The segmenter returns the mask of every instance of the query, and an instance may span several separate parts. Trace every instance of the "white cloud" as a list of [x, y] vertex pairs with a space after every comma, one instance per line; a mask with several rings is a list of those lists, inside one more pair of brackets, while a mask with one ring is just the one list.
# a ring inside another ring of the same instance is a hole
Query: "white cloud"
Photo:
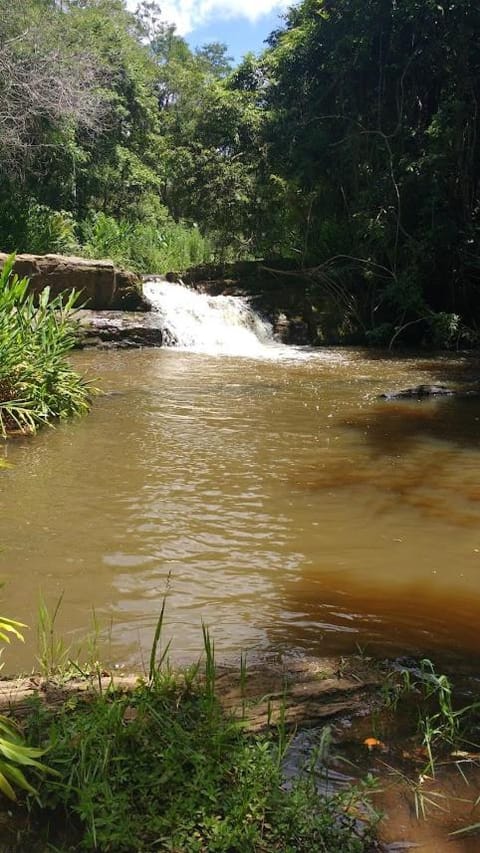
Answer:
[[[273, 11], [280, 11], [291, 5], [291, 0], [164, 0], [160, 0], [162, 16], [165, 20], [175, 24], [180, 35], [186, 35], [200, 25], [210, 22], [215, 18], [227, 19], [237, 17], [243, 17], [253, 22]], [[137, 0], [127, 0], [127, 4], [131, 9], [135, 9], [137, 5]]]

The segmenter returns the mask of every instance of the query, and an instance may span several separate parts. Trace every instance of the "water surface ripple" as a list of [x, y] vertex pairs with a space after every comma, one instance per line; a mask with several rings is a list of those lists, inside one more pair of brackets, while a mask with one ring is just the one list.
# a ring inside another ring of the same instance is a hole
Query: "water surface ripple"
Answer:
[[[426, 381], [457, 381], [469, 377], [477, 366], [459, 356], [447, 358], [383, 358], [355, 350], [317, 352], [314, 358], [277, 362], [165, 350], [87, 353], [75, 355], [76, 365], [95, 377], [106, 393], [97, 399], [90, 417], [41, 432], [34, 440], [12, 440], [0, 451], [14, 467], [0, 473], [1, 546], [0, 579], [6, 582], [3, 610], [33, 626], [40, 593], [50, 604], [64, 592], [58, 627], [73, 640], [88, 629], [94, 608], [110, 658], [136, 666], [146, 655], [164, 593], [168, 593], [168, 629], [177, 658], [189, 658], [201, 648], [201, 619], [211, 626], [219, 655], [237, 654], [240, 649], [325, 653], [351, 651], [357, 643], [381, 654], [437, 651], [449, 655], [476, 651], [480, 590], [480, 404], [475, 399], [396, 402], [377, 401], [378, 392]], [[9, 649], [8, 666], [31, 666], [32, 642], [26, 650]]]

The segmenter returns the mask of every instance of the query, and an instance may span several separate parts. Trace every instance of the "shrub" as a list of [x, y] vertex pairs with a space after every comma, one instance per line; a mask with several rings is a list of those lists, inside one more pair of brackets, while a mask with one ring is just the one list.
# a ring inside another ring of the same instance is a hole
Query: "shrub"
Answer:
[[54, 253], [67, 254], [79, 250], [75, 234], [75, 222], [72, 215], [66, 211], [58, 211], [32, 201], [27, 210], [25, 226], [26, 230], [25, 239], [26, 243], [25, 250], [35, 254]]
[[161, 217], [155, 222], [151, 221], [134, 223], [123, 219], [118, 220], [103, 213], [95, 213], [81, 224], [82, 247], [81, 252], [88, 257], [109, 258], [119, 265], [129, 267], [141, 273], [165, 273], [169, 271], [182, 271], [190, 266], [210, 261], [212, 257], [212, 248], [207, 238], [203, 237], [197, 227], [175, 222], [170, 219]]

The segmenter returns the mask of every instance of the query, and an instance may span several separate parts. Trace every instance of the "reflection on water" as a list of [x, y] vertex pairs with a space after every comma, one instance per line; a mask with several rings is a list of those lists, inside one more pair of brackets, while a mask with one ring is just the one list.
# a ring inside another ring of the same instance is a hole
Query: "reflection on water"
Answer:
[[441, 519], [461, 527], [475, 527], [478, 523], [478, 505], [480, 501], [480, 485], [475, 468], [464, 471], [460, 482], [457, 475], [458, 453], [440, 446], [434, 456], [425, 454], [425, 448], [419, 448], [408, 453], [392, 455], [387, 465], [378, 463], [378, 458], [371, 454], [355, 459], [341, 459], [317, 468], [301, 471], [301, 481], [298, 473], [294, 475], [294, 484], [317, 494], [337, 490], [360, 493], [366, 489], [375, 488], [377, 495], [377, 513], [390, 513], [401, 506], [415, 508], [423, 518]]
[[[403, 581], [397, 578], [391, 583], [365, 580], [359, 584], [348, 572], [326, 572], [320, 578], [314, 573], [304, 573], [297, 579], [285, 583], [283, 600], [288, 621], [288, 643], [301, 650], [322, 649], [327, 653], [351, 653], [355, 648], [389, 657], [406, 655], [431, 656], [437, 661], [448, 652], [448, 662], [461, 662], [465, 653], [477, 654], [478, 650], [478, 599], [467, 593], [453, 589], [436, 588], [434, 581], [421, 578]], [[285, 638], [287, 633], [284, 624], [271, 627], [270, 636], [273, 644], [286, 646]]]
[[359, 431], [363, 435], [373, 451], [387, 455], [403, 453], [413, 450], [420, 439], [435, 440], [455, 446], [478, 450], [480, 446], [480, 397], [441, 397], [421, 400], [383, 401], [371, 407], [366, 411], [347, 416], [343, 422], [346, 426]]
[[[108, 625], [109, 655], [134, 666], [146, 653], [164, 593], [168, 591], [168, 620], [177, 656], [186, 658], [199, 650], [202, 618], [211, 625], [219, 654], [237, 653], [241, 648], [343, 652], [368, 643], [378, 652], [439, 650], [447, 655], [475, 649], [475, 627], [480, 597], [479, 401], [472, 400], [378, 401], [378, 393], [423, 382], [470, 379], [477, 368], [460, 357], [436, 360], [388, 358], [352, 351], [317, 353], [313, 359], [279, 363], [156, 350], [77, 354], [76, 361], [106, 389], [88, 418], [40, 433], [33, 441], [11, 441], [1, 451], [15, 467], [0, 471], [0, 580], [7, 581], [3, 610], [33, 625], [40, 591], [50, 603], [65, 591], [58, 625], [72, 638], [89, 628], [92, 606], [101, 625]], [[8, 667], [31, 666], [32, 642], [27, 650], [9, 649]]]

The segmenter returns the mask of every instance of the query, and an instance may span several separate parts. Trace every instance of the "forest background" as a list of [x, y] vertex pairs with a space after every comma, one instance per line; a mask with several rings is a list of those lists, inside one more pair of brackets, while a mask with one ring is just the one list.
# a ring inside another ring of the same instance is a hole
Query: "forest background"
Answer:
[[334, 301], [347, 317], [345, 337], [382, 345], [398, 335], [405, 341], [441, 346], [478, 343], [480, 298], [479, 113], [480, 81], [480, 5], [474, 0], [306, 0], [291, 8], [259, 57], [251, 53], [233, 68], [225, 44], [213, 43], [193, 51], [165, 20], [157, 3], [140, 2], [136, 14], [128, 11], [123, 0], [0, 0], [0, 249], [5, 251], [56, 252], [108, 258], [144, 273], [180, 271], [197, 264], [262, 259], [282, 277], [298, 270], [312, 306]]

